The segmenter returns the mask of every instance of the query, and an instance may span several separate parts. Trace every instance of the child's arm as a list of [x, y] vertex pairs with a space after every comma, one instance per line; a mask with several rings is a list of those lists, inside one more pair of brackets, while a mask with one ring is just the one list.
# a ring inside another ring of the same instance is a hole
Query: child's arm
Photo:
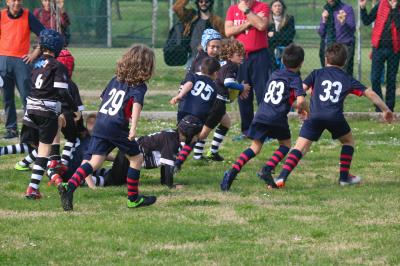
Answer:
[[394, 117], [392, 112], [379, 96], [371, 89], [368, 89], [364, 91], [364, 95], [375, 105], [378, 106], [383, 113], [383, 117], [386, 122], [390, 123], [392, 122]]
[[309, 111], [308, 105], [305, 99], [305, 96], [301, 95], [299, 97], [298, 95], [296, 99], [297, 105], [297, 112], [299, 115], [300, 119], [304, 120], [308, 117]]
[[140, 116], [141, 108], [142, 110], [142, 105], [138, 103], [134, 103], [132, 107], [131, 124], [131, 126], [128, 138], [131, 141], [135, 139], [136, 135], [136, 129], [138, 120]]
[[183, 85], [182, 85], [181, 89], [178, 95], [174, 97], [170, 100], [170, 104], [173, 105], [174, 105], [180, 101], [193, 87], [193, 83], [192, 81], [188, 81]]
[[310, 88], [309, 87], [307, 84], [303, 83], [303, 90], [306, 91]]

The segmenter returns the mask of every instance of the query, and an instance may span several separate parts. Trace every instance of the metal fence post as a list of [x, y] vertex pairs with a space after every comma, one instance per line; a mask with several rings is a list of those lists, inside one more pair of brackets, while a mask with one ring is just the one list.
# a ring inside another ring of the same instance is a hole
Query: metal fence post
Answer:
[[112, 11], [112, 0], [107, 0], [107, 47], [110, 48], [112, 47]]
[[360, 11], [360, 7], [358, 2], [357, 7], [357, 47], [357, 60], [358, 74], [357, 76], [358, 80], [361, 80], [362, 76], [362, 67], [361, 51], [362, 47], [361, 38], [361, 20], [360, 15], [361, 17]]

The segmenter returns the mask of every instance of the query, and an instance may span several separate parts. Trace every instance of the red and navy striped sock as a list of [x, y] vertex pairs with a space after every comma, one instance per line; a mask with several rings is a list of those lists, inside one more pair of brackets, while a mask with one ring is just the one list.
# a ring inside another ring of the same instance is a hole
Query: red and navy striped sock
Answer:
[[232, 164], [232, 169], [235, 173], [239, 173], [244, 165], [255, 156], [255, 154], [252, 149], [248, 148], [249, 149], [244, 150], [233, 165]]
[[79, 187], [82, 184], [87, 176], [93, 173], [93, 169], [91, 165], [87, 162], [80, 166], [68, 181], [68, 191], [74, 192], [78, 186]]
[[346, 180], [348, 177], [350, 169], [352, 158], [354, 152], [354, 148], [352, 146], [348, 145], [343, 145], [341, 150], [340, 161], [340, 179], [342, 180]]
[[280, 145], [278, 149], [274, 152], [272, 156], [265, 164], [264, 169], [268, 171], [272, 171], [284, 158], [286, 156], [290, 149], [289, 147], [282, 145]]
[[194, 144], [190, 145], [185, 144], [180, 151], [176, 159], [176, 162], [177, 160], [179, 164], [183, 164], [184, 163], [188, 156], [191, 152], [193, 148]]
[[283, 166], [283, 168], [279, 176], [281, 178], [287, 179], [287, 178], [296, 166], [301, 159], [302, 158], [302, 154], [300, 150], [294, 149], [289, 153], [289, 154]]
[[128, 199], [131, 201], [136, 201], [137, 198], [139, 193], [138, 187], [139, 185], [140, 174], [140, 170], [139, 170], [129, 167], [127, 174], [127, 181], [128, 195]]

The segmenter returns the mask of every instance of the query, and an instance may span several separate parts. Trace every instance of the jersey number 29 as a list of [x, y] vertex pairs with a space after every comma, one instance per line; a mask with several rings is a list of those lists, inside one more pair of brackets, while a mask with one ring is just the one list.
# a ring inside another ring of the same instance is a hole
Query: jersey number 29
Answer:
[[118, 90], [114, 88], [109, 92], [109, 98], [102, 106], [99, 111], [100, 112], [104, 114], [107, 114], [111, 116], [117, 114], [120, 109], [122, 105], [125, 94], [125, 91], [120, 90], [116, 91]]

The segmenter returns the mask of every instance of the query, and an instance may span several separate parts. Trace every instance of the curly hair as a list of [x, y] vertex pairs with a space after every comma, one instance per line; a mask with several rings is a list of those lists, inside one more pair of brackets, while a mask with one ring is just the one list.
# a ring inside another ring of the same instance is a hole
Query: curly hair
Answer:
[[238, 41], [239, 40], [233, 39], [223, 39], [222, 42], [222, 46], [221, 50], [220, 59], [224, 60], [228, 60], [230, 58], [236, 53], [243, 55], [245, 54], [245, 50], [243, 44]]
[[150, 79], [154, 72], [155, 64], [155, 56], [153, 50], [147, 46], [143, 44], [133, 44], [125, 54], [117, 61], [115, 74], [117, 78], [120, 82], [126, 83], [132, 86], [138, 85]]

